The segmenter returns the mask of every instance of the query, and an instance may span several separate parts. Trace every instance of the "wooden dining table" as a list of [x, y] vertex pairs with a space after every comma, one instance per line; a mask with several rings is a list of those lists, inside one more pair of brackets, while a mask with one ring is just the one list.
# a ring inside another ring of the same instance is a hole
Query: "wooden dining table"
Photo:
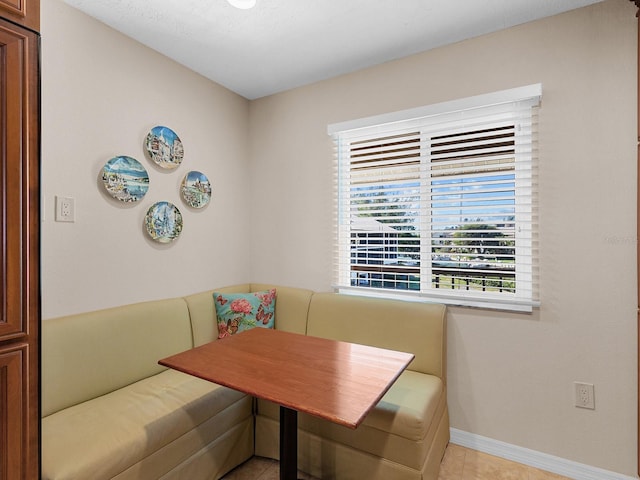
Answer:
[[414, 354], [264, 328], [255, 328], [220, 339], [158, 361], [162, 365], [275, 403], [280, 406], [280, 480], [291, 480], [297, 478], [297, 412], [304, 412], [353, 429], [357, 428], [412, 360]]

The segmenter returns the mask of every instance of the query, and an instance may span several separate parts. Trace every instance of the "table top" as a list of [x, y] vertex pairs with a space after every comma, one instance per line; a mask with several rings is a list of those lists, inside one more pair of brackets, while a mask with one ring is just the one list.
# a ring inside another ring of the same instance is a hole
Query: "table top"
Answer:
[[356, 428], [414, 358], [413, 354], [263, 328], [254, 328], [160, 360], [160, 364], [177, 370], [278, 404], [294, 410], [311, 414], [351, 428]]

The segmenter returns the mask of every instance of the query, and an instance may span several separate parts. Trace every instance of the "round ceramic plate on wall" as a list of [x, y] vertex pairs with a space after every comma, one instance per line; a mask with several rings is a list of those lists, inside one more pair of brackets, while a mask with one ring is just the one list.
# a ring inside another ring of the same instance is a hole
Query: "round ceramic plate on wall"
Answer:
[[200, 172], [196, 171], [190, 171], [184, 177], [181, 184], [180, 191], [183, 199], [190, 207], [197, 208], [201, 208], [207, 205], [210, 200], [212, 191], [210, 182], [206, 176]]
[[183, 220], [182, 215], [176, 206], [169, 202], [161, 201], [152, 205], [147, 212], [144, 220], [147, 233], [154, 240], [160, 243], [169, 243], [176, 239], [181, 233], [183, 226]]
[[175, 169], [180, 165], [183, 159], [184, 153], [182, 142], [176, 133], [168, 127], [160, 126], [155, 126], [148, 134], [146, 138], [145, 145], [147, 151], [153, 161], [162, 168], [169, 169]]
[[118, 156], [109, 160], [102, 169], [102, 178], [105, 188], [110, 195], [123, 202], [136, 202], [143, 198], [147, 192], [149, 187], [149, 177], [147, 172], [140, 162], [131, 157], [125, 156]]

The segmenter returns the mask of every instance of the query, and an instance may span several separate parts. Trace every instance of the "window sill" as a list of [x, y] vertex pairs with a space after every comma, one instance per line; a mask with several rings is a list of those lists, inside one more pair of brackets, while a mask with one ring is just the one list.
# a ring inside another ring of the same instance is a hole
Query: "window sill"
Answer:
[[436, 292], [422, 293], [402, 291], [393, 291], [385, 289], [334, 286], [334, 290], [339, 293], [352, 295], [367, 296], [381, 298], [386, 298], [420, 302], [441, 303], [446, 305], [464, 307], [506, 311], [522, 313], [532, 313], [534, 309], [540, 306], [540, 301], [511, 298], [505, 298], [472, 296], [466, 293], [461, 295], [454, 292], [440, 293]]

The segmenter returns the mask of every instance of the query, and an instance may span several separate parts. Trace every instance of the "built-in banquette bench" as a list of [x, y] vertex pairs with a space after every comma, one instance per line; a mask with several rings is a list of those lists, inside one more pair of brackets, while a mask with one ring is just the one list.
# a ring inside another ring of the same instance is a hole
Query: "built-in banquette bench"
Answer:
[[[217, 339], [218, 331], [212, 290], [183, 297], [141, 303], [42, 321], [42, 476], [43, 480], [158, 479], [216, 479], [254, 455], [279, 458], [278, 406], [158, 365], [157, 360]], [[416, 357], [358, 429], [352, 430], [306, 415], [299, 415], [299, 468], [321, 479], [437, 480], [440, 463], [449, 438], [449, 428], [445, 380], [446, 332], [444, 305], [369, 298], [276, 286], [275, 329], [415, 353]], [[215, 289], [222, 293], [263, 291], [274, 286], [249, 284]]]

